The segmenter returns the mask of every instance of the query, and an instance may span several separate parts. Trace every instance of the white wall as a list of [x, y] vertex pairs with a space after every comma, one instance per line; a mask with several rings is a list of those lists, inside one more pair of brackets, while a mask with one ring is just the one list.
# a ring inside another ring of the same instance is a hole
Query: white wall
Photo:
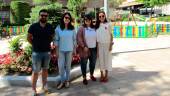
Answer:
[[161, 7], [157, 7], [159, 6], [154, 7], [155, 11], [157, 14], [160, 13], [168, 15], [170, 15], [170, 3], [165, 5], [164, 5]]

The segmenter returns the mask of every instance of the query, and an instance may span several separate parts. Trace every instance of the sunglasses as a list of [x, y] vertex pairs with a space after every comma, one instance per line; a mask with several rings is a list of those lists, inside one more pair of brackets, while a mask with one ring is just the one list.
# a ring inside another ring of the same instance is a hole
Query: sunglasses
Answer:
[[70, 17], [63, 17], [66, 19], [70, 19]]
[[86, 21], [91, 21], [88, 19], [83, 19]]
[[49, 15], [39, 15], [42, 17], [47, 17]]
[[105, 16], [106, 15], [103, 15], [99, 16], [99, 18], [104, 18]]

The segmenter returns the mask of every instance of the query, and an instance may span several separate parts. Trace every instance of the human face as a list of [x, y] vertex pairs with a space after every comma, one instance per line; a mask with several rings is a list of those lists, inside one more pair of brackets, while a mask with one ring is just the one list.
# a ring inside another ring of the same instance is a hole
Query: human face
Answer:
[[70, 22], [70, 16], [66, 14], [64, 17], [64, 23], [67, 24]]
[[44, 12], [41, 12], [39, 17], [39, 21], [42, 23], [46, 23], [47, 21], [48, 13]]
[[85, 20], [85, 24], [89, 27], [91, 23], [91, 20], [90, 20], [86, 18], [83, 20]]
[[93, 25], [96, 25], [96, 21], [94, 20], [92, 21]]
[[106, 18], [104, 13], [99, 13], [99, 18], [100, 22], [104, 23], [103, 22], [105, 21], [105, 17]]

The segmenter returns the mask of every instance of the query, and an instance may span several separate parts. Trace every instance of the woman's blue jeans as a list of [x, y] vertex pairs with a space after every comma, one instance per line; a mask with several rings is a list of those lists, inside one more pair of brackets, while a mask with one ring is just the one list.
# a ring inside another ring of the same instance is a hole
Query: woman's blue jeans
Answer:
[[66, 82], [64, 81], [69, 81], [70, 77], [71, 64], [72, 60], [72, 51], [59, 51], [59, 57], [58, 61], [59, 73], [61, 79], [61, 83]]

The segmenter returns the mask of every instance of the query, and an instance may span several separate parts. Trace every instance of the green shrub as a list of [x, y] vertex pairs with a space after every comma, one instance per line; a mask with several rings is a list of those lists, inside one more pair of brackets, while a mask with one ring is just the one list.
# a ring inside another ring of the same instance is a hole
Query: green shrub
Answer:
[[29, 14], [31, 10], [31, 5], [30, 7], [29, 3], [22, 1], [12, 1], [10, 5], [11, 7], [11, 17], [10, 18], [12, 23], [20, 24], [23, 25], [27, 23], [29, 22], [24, 19], [29, 17]]
[[31, 9], [31, 13], [30, 14], [31, 18], [29, 18], [29, 21], [31, 24], [37, 22], [39, 19], [38, 20], [39, 16], [39, 11], [42, 9], [47, 9], [49, 13], [49, 23], [53, 24], [53, 26], [57, 27], [56, 26], [59, 22], [60, 17], [61, 19], [62, 12], [61, 14], [62, 9], [61, 11], [62, 5], [58, 3], [54, 3], [52, 4], [41, 6], [37, 6]]
[[34, 4], [38, 5], [39, 4], [46, 4], [51, 2], [48, 0], [33, 0]]
[[24, 27], [24, 34], [27, 34], [28, 32], [28, 30], [30, 26], [30, 24], [26, 24]]
[[19, 42], [21, 37], [19, 36], [18, 36], [14, 38], [9, 42], [9, 45], [10, 51], [15, 52], [19, 50], [20, 50], [20, 46], [21, 46], [20, 42]]
[[161, 21], [170, 22], [170, 16], [162, 16], [164, 17], [159, 17], [158, 16], [157, 21]]

